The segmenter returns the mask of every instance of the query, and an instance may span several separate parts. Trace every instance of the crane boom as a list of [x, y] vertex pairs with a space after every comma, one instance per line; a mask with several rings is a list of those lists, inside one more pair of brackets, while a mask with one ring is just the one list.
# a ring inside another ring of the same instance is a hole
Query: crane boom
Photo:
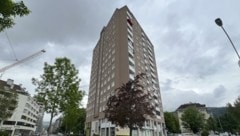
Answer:
[[41, 54], [46, 52], [43, 48], [42, 50], [35, 53], [29, 56], [18, 61], [14, 63], [4, 67], [0, 69], [0, 73], [2, 73], [11, 68], [15, 66], [25, 62], [28, 61], [28, 60], [33, 58]]

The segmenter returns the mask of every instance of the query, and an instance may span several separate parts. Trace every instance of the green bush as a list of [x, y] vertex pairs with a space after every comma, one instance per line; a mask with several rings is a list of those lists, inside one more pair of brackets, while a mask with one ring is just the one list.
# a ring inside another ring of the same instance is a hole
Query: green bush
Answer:
[[210, 133], [206, 130], [204, 130], [201, 132], [201, 136], [208, 136], [209, 134]]
[[5, 131], [0, 130], [0, 136], [8, 136], [8, 133]]

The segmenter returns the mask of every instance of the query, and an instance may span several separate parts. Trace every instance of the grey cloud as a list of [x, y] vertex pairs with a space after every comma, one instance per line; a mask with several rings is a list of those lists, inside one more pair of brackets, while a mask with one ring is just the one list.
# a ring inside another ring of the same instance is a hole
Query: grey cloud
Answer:
[[[50, 1], [46, 0], [42, 0], [40, 1], [27, 1], [25, 2], [29, 7], [32, 11], [30, 15], [23, 18], [19, 18], [17, 25], [10, 31], [11, 34], [14, 39], [19, 42], [36, 41], [49, 41], [61, 43], [67, 43], [73, 40], [77, 40], [82, 42], [86, 42], [90, 40], [96, 40], [99, 34], [94, 32], [100, 30], [109, 18], [105, 15], [110, 15], [111, 13], [107, 11], [115, 8], [114, 4], [106, 10], [102, 5], [98, 4], [93, 4], [89, 1], [79, 1], [75, 0], [70, 2], [62, 0], [54, 0]], [[103, 1], [103, 5], [107, 1]], [[21, 33], [21, 35], [18, 34]]]
[[[174, 89], [167, 91], [163, 91], [162, 93], [163, 105], [165, 109], [163, 110], [167, 111], [171, 111], [176, 110], [176, 108], [182, 104], [192, 102], [200, 103], [205, 104], [209, 107], [214, 107], [214, 106], [218, 107], [221, 106], [225, 106], [227, 102], [228, 104], [229, 99], [226, 99], [227, 95], [226, 97], [225, 91], [228, 91], [223, 87], [225, 86], [220, 85], [213, 91], [209, 90], [209, 93], [200, 94], [195, 92], [192, 90], [186, 90]], [[218, 93], [219, 94], [221, 94], [221, 97], [218, 95], [216, 95], [216, 89]], [[227, 97], [229, 97], [233, 98], [234, 97], [232, 94]], [[221, 93], [220, 92], [221, 90]], [[212, 92], [214, 93], [211, 93]]]
[[[7, 30], [9, 37], [18, 59], [21, 59], [43, 49], [47, 50], [46, 55], [47, 60], [51, 59], [52, 60], [57, 57], [65, 56], [75, 60], [73, 61], [80, 65], [84, 65], [90, 63], [92, 51], [99, 37], [99, 34], [102, 28], [108, 21], [113, 11], [115, 10], [117, 2], [108, 5], [108, 1], [102, 1], [101, 4], [96, 1], [96, 5], [89, 1], [81, 1], [75, 0], [70, 2], [68, 1], [60, 0], [46, 1], [48, 0], [36, 1], [30, 1], [24, 0], [25, 4], [32, 10], [31, 14], [20, 18], [16, 18], [16, 25], [12, 28]], [[0, 55], [1, 61], [5, 61], [7, 63], [12, 63], [15, 58], [6, 37], [4, 33], [0, 33], [0, 48], [1, 46]], [[46, 44], [51, 43], [55, 45], [54, 47], [50, 47]]]
[[[161, 60], [158, 64], [163, 68], [170, 70], [175, 73], [190, 74], [200, 78], [204, 78], [222, 71], [225, 70], [226, 66], [230, 65], [229, 56], [230, 53], [234, 53], [229, 45], [228, 47], [229, 42], [224, 36], [220, 29], [215, 25], [214, 20], [218, 13], [225, 17], [226, 15], [225, 10], [232, 12], [233, 16], [237, 16], [236, 12], [232, 9], [222, 4], [217, 5], [218, 1], [205, 2], [207, 1], [198, 1], [194, 2], [184, 1], [182, 5], [178, 5], [179, 3], [175, 1], [168, 5], [169, 10], [166, 13], [165, 19], [159, 26], [163, 25], [163, 27], [159, 29], [160, 37], [158, 41], [160, 46], [156, 48], [158, 49], [158, 56]], [[204, 53], [215, 49], [218, 49], [215, 54], [208, 56], [203, 56]], [[232, 6], [237, 3], [231, 3], [231, 7]], [[235, 10], [238, 7], [234, 6]], [[226, 1], [223, 2], [227, 5], [230, 5], [225, 3]], [[215, 10], [222, 8], [221, 10]]]
[[177, 81], [173, 81], [171, 79], [167, 79], [164, 81], [160, 82], [161, 90], [162, 91], [168, 91], [173, 89], [173, 86], [174, 82], [176, 83]]
[[218, 98], [227, 94], [224, 93], [226, 92], [226, 88], [224, 86], [220, 85], [218, 87], [214, 89], [213, 94], [216, 98]]

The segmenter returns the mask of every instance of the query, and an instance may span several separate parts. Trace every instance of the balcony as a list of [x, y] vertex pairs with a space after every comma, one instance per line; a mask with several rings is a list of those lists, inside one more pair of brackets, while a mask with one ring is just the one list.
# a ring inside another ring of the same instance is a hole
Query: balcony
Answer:
[[132, 32], [133, 29], [131, 25], [127, 23], [127, 28], [131, 30]]
[[133, 40], [131, 36], [129, 35], [128, 34], [128, 38], [133, 44]]
[[133, 59], [130, 57], [129, 58], [129, 64], [134, 67], [135, 63]]
[[129, 52], [129, 57], [133, 58], [134, 56], [134, 52], [131, 50], [127, 51]]
[[160, 111], [160, 108], [159, 107], [155, 107], [156, 110], [159, 111]]
[[132, 37], [133, 37], [132, 28], [130, 31], [129, 27], [127, 30], [129, 35]]
[[155, 84], [157, 83], [156, 80], [152, 79], [152, 83]]
[[128, 46], [128, 50], [129, 54], [133, 57], [134, 56], [134, 52], [132, 48]]
[[131, 71], [128, 71], [132, 74], [135, 74], [135, 70], [134, 66], [129, 65], [129, 70]]
[[155, 74], [151, 72], [151, 75], [155, 80], [156, 76]]
[[148, 47], [148, 51], [149, 49], [152, 53], [152, 47], [151, 49], [150, 45], [146, 46]]
[[149, 60], [152, 62], [154, 62], [153, 58], [151, 57], [153, 56], [149, 56]]
[[128, 42], [128, 46], [133, 49], [134, 49], [133, 44], [132, 40], [131, 42], [129, 38]]
[[149, 61], [151, 66], [154, 67], [154, 64], [150, 61]]
[[151, 70], [154, 74], [155, 71], [153, 67], [151, 65], [150, 67]]
[[131, 14], [127, 11], [127, 17], [131, 19], [132, 18]]
[[151, 55], [149, 56], [153, 56], [152, 52], [149, 50], [148, 49], [148, 53]]
[[129, 78], [132, 80], [134, 80], [134, 74], [129, 74]]

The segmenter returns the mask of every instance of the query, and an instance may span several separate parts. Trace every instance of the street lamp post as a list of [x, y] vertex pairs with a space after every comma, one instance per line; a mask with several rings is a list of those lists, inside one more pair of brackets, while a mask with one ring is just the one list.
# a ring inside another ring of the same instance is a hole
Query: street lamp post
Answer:
[[238, 52], [237, 51], [237, 50], [230, 37], [226, 31], [223, 26], [222, 20], [220, 18], [216, 18], [218, 19], [215, 19], [215, 23], [220, 27], [221, 27], [224, 32], [228, 38], [231, 44], [237, 55], [239, 59], [238, 63], [240, 67], [240, 56]]

